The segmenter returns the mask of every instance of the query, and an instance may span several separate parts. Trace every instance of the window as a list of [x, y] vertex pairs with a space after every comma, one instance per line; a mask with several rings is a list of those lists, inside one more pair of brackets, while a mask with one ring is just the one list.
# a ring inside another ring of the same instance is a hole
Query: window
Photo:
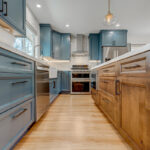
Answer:
[[16, 39], [14, 45], [15, 48], [26, 53], [31, 56], [35, 56], [34, 48], [35, 44], [35, 35], [27, 26], [26, 28], [26, 38], [22, 38], [18, 37]]

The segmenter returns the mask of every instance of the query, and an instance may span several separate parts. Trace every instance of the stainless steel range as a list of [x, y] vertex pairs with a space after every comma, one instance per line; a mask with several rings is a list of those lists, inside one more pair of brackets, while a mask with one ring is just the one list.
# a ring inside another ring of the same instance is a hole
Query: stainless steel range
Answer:
[[71, 81], [71, 94], [90, 94], [91, 90], [91, 89], [90, 83], [91, 85], [90, 77], [90, 72], [88, 66], [89, 65], [74, 65], [72, 66]]

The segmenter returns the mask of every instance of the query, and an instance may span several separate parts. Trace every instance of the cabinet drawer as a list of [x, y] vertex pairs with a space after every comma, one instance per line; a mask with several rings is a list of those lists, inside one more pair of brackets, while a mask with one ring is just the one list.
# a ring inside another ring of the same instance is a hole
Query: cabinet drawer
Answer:
[[33, 77], [31, 76], [24, 77], [26, 76], [18, 78], [4, 78], [0, 77], [0, 98], [1, 96], [0, 103], [0, 113], [17, 105], [18, 104], [34, 97], [34, 84]]
[[103, 68], [99, 70], [99, 75], [102, 76], [115, 76], [116, 74], [115, 69], [115, 65], [111, 66], [108, 67], [104, 68]]
[[21, 73], [27, 73], [25, 72], [29, 73], [34, 72], [34, 62], [27, 59], [25, 59], [25, 58], [10, 52], [6, 50], [4, 50], [0, 48], [0, 72], [9, 72], [16, 73], [14, 72]]
[[115, 107], [113, 100], [108, 98], [107, 96], [102, 95], [101, 98], [101, 106], [104, 110], [107, 115], [113, 120], [115, 119], [115, 111], [114, 113], [115, 109], [114, 107]]
[[111, 79], [100, 78], [99, 83], [99, 88], [112, 95], [115, 95], [115, 80]]
[[6, 149], [10, 149], [13, 145], [22, 135], [25, 131], [33, 122], [33, 114], [32, 110], [33, 106], [33, 100], [30, 100], [26, 102], [4, 113], [0, 115], [0, 149], [2, 150]]
[[127, 61], [127, 62], [121, 64], [121, 73], [125, 73], [125, 72], [129, 73], [132, 72], [130, 73], [134, 72], [138, 72], [136, 73], [140, 72], [138, 73], [145, 72], [146, 72], [146, 58], [142, 58], [144, 59], [139, 59], [131, 61]]

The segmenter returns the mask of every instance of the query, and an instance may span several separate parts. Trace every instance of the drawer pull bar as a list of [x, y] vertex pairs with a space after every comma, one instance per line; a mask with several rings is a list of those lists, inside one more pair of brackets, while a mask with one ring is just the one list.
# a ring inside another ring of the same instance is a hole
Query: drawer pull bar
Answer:
[[108, 81], [103, 81], [104, 83], [108, 83]]
[[6, 13], [5, 11], [4, 16], [8, 16], [8, 3], [6, 2], [2, 3], [4, 4], [6, 8]]
[[27, 111], [27, 109], [25, 108], [23, 109], [21, 109], [18, 111], [13, 115], [10, 117], [13, 119], [17, 118], [21, 115]]
[[[117, 80], [115, 82], [115, 93], [116, 95], [120, 95], [120, 82], [121, 81]], [[118, 91], [119, 89], [119, 93]]]
[[132, 65], [134, 66], [124, 67], [126, 69], [132, 69], [141, 67], [141, 65]]
[[109, 72], [109, 70], [103, 70], [103, 72]]
[[28, 65], [23, 63], [17, 62], [13, 62], [10, 64], [17, 65], [26, 66]]
[[110, 101], [106, 99], [103, 98], [103, 101], [107, 102], [105, 103], [110, 103]]
[[18, 84], [22, 84], [27, 82], [29, 81], [21, 81], [19, 82], [11, 82], [12, 85]]

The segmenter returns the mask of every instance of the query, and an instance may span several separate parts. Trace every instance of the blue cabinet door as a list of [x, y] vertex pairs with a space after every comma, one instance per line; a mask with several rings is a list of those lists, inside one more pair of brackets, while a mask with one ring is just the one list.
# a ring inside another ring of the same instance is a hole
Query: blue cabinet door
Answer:
[[27, 24], [25, 24], [26, 18], [26, 0], [5, 0], [4, 4], [3, 5], [3, 9], [4, 7], [2, 15], [1, 14], [0, 18], [3, 20], [9, 25], [15, 29], [15, 30], [19, 32], [23, 35], [25, 35], [26, 31], [25, 29], [26, 29], [25, 25]]
[[100, 60], [99, 45], [99, 34], [90, 34], [89, 37], [89, 48], [90, 56], [90, 60]]
[[66, 92], [70, 92], [70, 85], [71, 79], [71, 75], [70, 71], [63, 71], [62, 74], [62, 82], [61, 83], [62, 91]]
[[70, 38], [70, 34], [62, 34], [61, 37], [61, 44], [60, 55], [59, 59], [62, 60], [69, 60], [70, 58], [71, 47]]
[[52, 33], [51, 26], [48, 24], [40, 24], [40, 39], [41, 51], [41, 55], [51, 57], [52, 55]]
[[52, 43], [53, 47], [53, 53], [52, 51], [53, 55], [54, 60], [55, 59], [59, 59], [61, 56], [60, 51], [61, 47], [60, 49], [61, 45], [61, 34], [59, 32], [53, 31], [52, 36], [53, 45]]
[[102, 37], [102, 46], [127, 46], [127, 30], [103, 30], [101, 31]]

